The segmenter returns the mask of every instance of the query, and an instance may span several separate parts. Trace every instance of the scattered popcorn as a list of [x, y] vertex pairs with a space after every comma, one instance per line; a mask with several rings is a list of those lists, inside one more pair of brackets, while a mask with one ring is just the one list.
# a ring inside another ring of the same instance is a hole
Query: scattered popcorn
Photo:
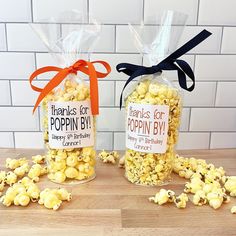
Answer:
[[27, 206], [30, 202], [30, 201], [34, 202], [38, 200], [40, 191], [37, 185], [33, 183], [33, 181], [27, 177], [22, 178], [24, 179], [18, 181], [18, 182], [13, 184], [12, 186], [8, 188], [5, 194], [1, 197], [0, 202], [7, 207], [11, 206], [13, 204], [19, 206]]
[[39, 181], [39, 177], [45, 174], [47, 174], [47, 167], [43, 167], [39, 164], [34, 164], [30, 169], [28, 173], [28, 177], [32, 179], [33, 181], [37, 182]]
[[18, 167], [14, 170], [14, 172], [17, 176], [21, 178], [22, 177], [27, 173], [29, 172], [29, 164], [27, 163], [23, 164], [22, 166]]
[[121, 168], [125, 168], [125, 155], [123, 156], [119, 159], [119, 162], [118, 167]]
[[236, 176], [228, 176], [226, 177], [225, 177], [223, 181], [224, 181], [224, 186], [226, 190], [230, 195], [230, 196], [235, 197], [236, 197]]
[[45, 156], [43, 155], [34, 155], [36, 156], [32, 156], [32, 159], [33, 163], [38, 164], [44, 164], [45, 162]]
[[69, 201], [72, 199], [72, 195], [66, 189], [62, 188], [57, 189], [53, 189], [45, 188], [40, 194], [39, 202], [38, 203], [45, 206], [45, 207], [49, 209], [58, 210], [62, 203], [62, 201]]
[[178, 128], [180, 123], [180, 119], [182, 103], [180, 95], [177, 89], [168, 85], [161, 83], [150, 76], [147, 76], [143, 81], [139, 82], [134, 91], [126, 98], [125, 103], [127, 109], [129, 103], [147, 104], [160, 105], [168, 105], [170, 110], [169, 115], [169, 120], [168, 127], [169, 125], [167, 144], [167, 148], [166, 152], [162, 154], [154, 153], [148, 153], [135, 151], [128, 149], [125, 154], [125, 174], [128, 180], [133, 183], [137, 184], [146, 185], [160, 185], [169, 179], [172, 171], [173, 162], [175, 154], [174, 147], [177, 142], [178, 132]]
[[110, 152], [107, 152], [104, 150], [98, 154], [98, 156], [102, 162], [106, 163], [110, 163], [115, 164], [118, 159], [119, 159], [119, 155], [118, 152], [114, 151]]
[[174, 199], [174, 202], [177, 208], [186, 208], [186, 205], [188, 201], [188, 197], [187, 194], [183, 193], [181, 194]]
[[209, 204], [212, 208], [217, 209], [221, 206], [223, 202], [223, 198], [222, 194], [215, 191], [213, 192], [211, 192], [207, 194], [207, 199]]
[[17, 182], [17, 176], [14, 172], [10, 171], [6, 173], [5, 182], [7, 184], [11, 186], [12, 185]]
[[72, 194], [68, 192], [65, 188], [61, 188], [54, 190], [55, 193], [60, 200], [65, 201], [71, 201], [72, 199]]
[[231, 213], [234, 214], [236, 214], [236, 206], [233, 206], [231, 209]]
[[155, 203], [159, 205], [162, 205], [168, 202], [173, 202], [175, 198], [175, 194], [174, 192], [170, 190], [160, 189], [160, 191], [156, 193], [157, 194], [153, 197], [150, 197], [149, 200], [150, 201]]
[[193, 199], [193, 204], [199, 206], [205, 205], [207, 203], [207, 199], [206, 194], [203, 190], [199, 190], [194, 194]]
[[58, 210], [61, 205], [62, 201], [58, 199], [57, 195], [51, 191], [51, 190], [47, 188], [48, 189], [43, 190], [40, 194], [39, 204], [43, 205], [47, 208], [49, 209]]
[[197, 191], [202, 189], [204, 185], [204, 183], [201, 179], [197, 178], [193, 178], [192, 177], [191, 182], [186, 182], [184, 192], [189, 193], [196, 193]]
[[30, 202], [30, 198], [27, 193], [19, 193], [14, 199], [14, 205], [19, 206], [19, 205], [22, 206], [27, 206]]
[[30, 198], [32, 202], [36, 202], [39, 198], [40, 193], [40, 189], [38, 187], [35, 183], [30, 183], [27, 187], [27, 193]]
[[17, 168], [18, 167], [23, 166], [21, 165], [26, 164], [29, 162], [25, 159], [27, 158], [14, 159], [8, 158], [6, 160], [6, 168], [13, 170]]

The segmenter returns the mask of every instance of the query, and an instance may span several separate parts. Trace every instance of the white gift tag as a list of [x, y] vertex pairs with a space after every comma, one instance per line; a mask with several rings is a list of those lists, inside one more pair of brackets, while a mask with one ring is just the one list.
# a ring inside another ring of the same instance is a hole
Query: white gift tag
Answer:
[[129, 103], [127, 112], [126, 129], [126, 147], [135, 151], [150, 153], [165, 153], [167, 148], [168, 126], [169, 110], [169, 106], [165, 105], [157, 105], [143, 104]]
[[48, 102], [48, 126], [49, 144], [50, 148], [56, 148], [60, 149], [85, 147], [94, 145], [94, 138], [93, 117], [91, 113], [90, 100], [82, 101], [58, 102]]

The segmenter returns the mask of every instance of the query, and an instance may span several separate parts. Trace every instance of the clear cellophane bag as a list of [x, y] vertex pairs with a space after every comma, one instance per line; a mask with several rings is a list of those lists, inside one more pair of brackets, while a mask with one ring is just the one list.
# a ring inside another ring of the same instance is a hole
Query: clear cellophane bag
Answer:
[[[180, 122], [182, 107], [182, 95], [180, 90], [176, 87], [165, 72], [151, 75], [143, 76], [131, 85], [124, 93], [126, 114], [126, 142], [125, 163], [125, 176], [130, 182], [141, 185], [148, 185], [152, 186], [166, 184], [170, 179], [173, 161], [175, 154], [175, 146], [178, 140], [178, 131]], [[140, 25], [128, 25], [136, 47], [143, 56], [145, 66], [151, 66], [156, 65], [177, 48], [179, 39], [183, 30], [187, 16], [183, 14], [171, 11], [165, 11], [161, 17], [155, 17], [162, 20], [159, 25], [148, 25], [143, 23]], [[144, 114], [150, 114], [145, 119]], [[156, 22], [153, 16], [152, 21]]]
[[[51, 181], [58, 183], [65, 183], [74, 184], [86, 182], [95, 178], [95, 163], [96, 155], [95, 146], [96, 124], [95, 116], [91, 115], [89, 81], [85, 75], [81, 73], [71, 73], [54, 89], [44, 98], [41, 104], [41, 122], [46, 152], [46, 156], [48, 171], [48, 176]], [[41, 39], [55, 61], [55, 65], [64, 68], [73, 65], [78, 59], [87, 59], [92, 51], [94, 45], [99, 37], [101, 29], [101, 24], [94, 19], [90, 19], [90, 23], [87, 23], [87, 16], [80, 12], [75, 10], [61, 13], [57, 17], [40, 21], [40, 23], [33, 23], [31, 26]], [[83, 131], [82, 124], [78, 122], [78, 114], [73, 115], [73, 109], [82, 107], [86, 112], [83, 118], [86, 122], [87, 127]]]

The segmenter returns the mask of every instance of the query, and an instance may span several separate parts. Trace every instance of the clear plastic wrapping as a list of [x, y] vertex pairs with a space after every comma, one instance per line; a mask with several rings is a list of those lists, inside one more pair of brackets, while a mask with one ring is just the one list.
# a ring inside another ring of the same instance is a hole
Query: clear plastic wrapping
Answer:
[[[130, 182], [143, 185], [160, 185], [165, 183], [169, 180], [172, 169], [173, 160], [175, 155], [175, 145], [178, 139], [178, 130], [180, 123], [180, 119], [182, 108], [182, 98], [180, 90], [174, 86], [164, 73], [157, 73], [152, 75], [144, 76], [137, 81], [125, 94], [126, 122], [126, 145], [127, 149], [125, 155], [125, 175]], [[146, 25], [142, 24], [138, 26], [133, 25], [129, 25], [135, 44], [138, 50], [143, 54], [145, 63], [149, 66], [155, 65], [162, 61], [165, 57], [176, 49], [180, 37], [186, 20], [186, 15], [170, 11], [168, 11], [163, 14], [160, 26]]]
[[[79, 183], [91, 180], [95, 177], [95, 154], [96, 117], [91, 114], [90, 101], [90, 90], [89, 83], [83, 73], [71, 73], [55, 88], [44, 98], [41, 104], [42, 124], [44, 140], [46, 152], [49, 179], [58, 183]], [[90, 53], [94, 44], [98, 38], [101, 29], [101, 25], [93, 19], [89, 24], [85, 23], [88, 16], [76, 11], [61, 13], [57, 19], [46, 20], [36, 24], [31, 24], [32, 27], [44, 43], [58, 66], [65, 68], [71, 66], [78, 60], [84, 57], [84, 53]]]

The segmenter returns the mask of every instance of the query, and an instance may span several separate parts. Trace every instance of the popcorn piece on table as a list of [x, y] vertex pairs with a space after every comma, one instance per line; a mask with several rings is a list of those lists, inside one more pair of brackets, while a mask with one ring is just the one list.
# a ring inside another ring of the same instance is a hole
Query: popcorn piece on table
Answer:
[[231, 213], [234, 214], [236, 214], [236, 206], [233, 206], [231, 209]]
[[118, 159], [119, 159], [119, 155], [118, 152], [114, 151], [110, 152], [107, 152], [104, 150], [98, 154], [99, 159], [103, 162], [106, 163], [110, 163], [115, 164]]
[[11, 186], [12, 185], [17, 182], [17, 175], [12, 171], [10, 171], [6, 173], [5, 182], [7, 184]]
[[44, 164], [45, 162], [45, 156], [43, 155], [34, 155], [36, 156], [32, 156], [32, 159], [33, 163], [38, 164]]
[[229, 196], [236, 197], [236, 176], [227, 176], [223, 179], [224, 185], [224, 186], [226, 190], [226, 191], [231, 195]]
[[27, 206], [30, 202], [30, 198], [27, 193], [19, 193], [14, 199], [14, 205], [19, 206], [19, 205], [22, 206]]
[[164, 189], [160, 189], [160, 191], [156, 193], [157, 194], [153, 197], [150, 197], [149, 200], [150, 201], [155, 203], [159, 205], [162, 205], [168, 202], [173, 202], [175, 199], [175, 193], [173, 191]]
[[177, 208], [186, 208], [186, 205], [188, 201], [188, 197], [187, 194], [183, 193], [182, 193], [174, 199], [174, 202]]
[[119, 162], [118, 167], [121, 168], [125, 168], [125, 155], [123, 156], [119, 159]]
[[37, 182], [39, 181], [39, 177], [45, 174], [48, 174], [46, 173], [48, 172], [47, 167], [44, 167], [39, 164], [34, 164], [30, 169], [28, 173], [28, 177], [30, 177], [33, 181]]
[[22, 166], [18, 167], [14, 170], [14, 172], [18, 177], [22, 178], [25, 174], [29, 172], [29, 168], [30, 168], [28, 163], [23, 164]]
[[66, 189], [62, 188], [57, 189], [53, 189], [45, 188], [40, 194], [40, 198], [38, 202], [39, 204], [43, 205], [47, 208], [49, 209], [58, 210], [62, 203], [62, 201], [69, 201], [72, 199], [72, 195]]
[[203, 190], [199, 190], [194, 194], [193, 199], [193, 204], [199, 206], [205, 205], [207, 203], [207, 199], [206, 194]]
[[30, 202], [30, 201], [34, 202], [38, 200], [40, 191], [38, 187], [32, 180], [27, 177], [24, 177], [24, 178], [16, 183], [15, 183], [7, 189], [6, 194], [1, 197], [0, 202], [7, 207], [11, 206], [13, 204], [19, 206], [27, 206]]
[[17, 168], [18, 167], [23, 166], [21, 165], [26, 164], [28, 163], [28, 159], [27, 161], [26, 158], [15, 159], [7, 158], [6, 161], [6, 168], [13, 170]]

